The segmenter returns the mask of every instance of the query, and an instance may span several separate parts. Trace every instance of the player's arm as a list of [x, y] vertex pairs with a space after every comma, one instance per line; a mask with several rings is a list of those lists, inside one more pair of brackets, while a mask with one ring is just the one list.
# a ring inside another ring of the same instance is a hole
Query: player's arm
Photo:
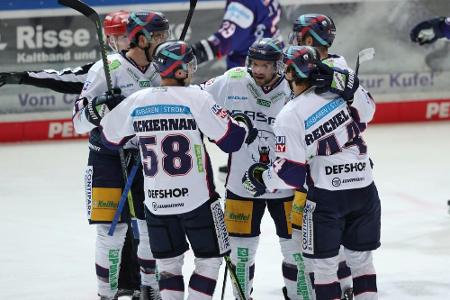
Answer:
[[136, 94], [133, 94], [126, 98], [111, 111], [102, 118], [99, 126], [101, 127], [102, 131], [101, 139], [103, 144], [110, 149], [116, 149], [120, 148], [124, 145], [131, 139], [135, 136], [135, 132], [133, 127], [132, 114], [135, 107]]
[[227, 96], [225, 92], [226, 91], [227, 83], [227, 76], [225, 73], [224, 75], [218, 76], [207, 81], [201, 84], [200, 85], [201, 88], [211, 94], [217, 104], [223, 107], [225, 106], [226, 102], [226, 98]]
[[244, 143], [251, 144], [257, 136], [257, 131], [254, 127], [250, 119], [245, 114], [236, 114], [233, 119], [226, 110], [216, 103], [210, 94], [202, 90], [201, 95], [201, 107], [198, 111], [194, 109], [193, 113], [200, 130], [215, 143], [216, 143], [221, 150], [228, 153], [238, 151]]
[[82, 92], [74, 105], [73, 116], [72, 118], [75, 131], [80, 134], [88, 132], [99, 125], [101, 120], [105, 114], [110, 111], [125, 98], [121, 94], [120, 89], [116, 88], [111, 91], [107, 91], [107, 87], [102, 63], [100, 60], [89, 70], [87, 79], [84, 84]]
[[[253, 196], [259, 196], [268, 191], [272, 192], [278, 189], [299, 189], [303, 187], [306, 176], [305, 155], [306, 147], [300, 138], [303, 136], [300, 128], [295, 129], [292, 125], [279, 124], [280, 115], [275, 122], [274, 130], [276, 137], [276, 148], [277, 158], [274, 162], [271, 167], [258, 163], [251, 166], [243, 177], [242, 181], [244, 188], [248, 190]], [[286, 122], [292, 122], [292, 118], [286, 118]]]
[[411, 30], [410, 35], [411, 40], [420, 44], [421, 45], [432, 43], [441, 38], [445, 38], [450, 39], [450, 17], [436, 17], [431, 19], [423, 21], [419, 23]]
[[248, 41], [254, 41], [252, 24], [255, 20], [256, 16], [254, 12], [255, 10], [256, 1], [252, 0], [230, 0], [227, 5], [221, 26], [218, 31], [212, 34], [208, 39], [204, 39], [192, 45], [192, 47], [197, 58], [198, 63], [209, 61], [228, 55], [232, 51]]
[[88, 63], [88, 64], [72, 69], [69, 68], [58, 71], [49, 69], [37, 71], [11, 72], [6, 72], [0, 73], [0, 86], [7, 84], [22, 84], [29, 85], [41, 88], [46, 88], [60, 93], [73, 94], [81, 94], [83, 83], [86, 79], [88, 71], [94, 63]]

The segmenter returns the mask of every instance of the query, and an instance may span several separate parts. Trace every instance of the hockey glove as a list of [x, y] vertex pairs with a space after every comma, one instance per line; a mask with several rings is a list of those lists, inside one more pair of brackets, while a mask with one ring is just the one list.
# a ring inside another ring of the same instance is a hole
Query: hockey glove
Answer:
[[0, 87], [6, 84], [21, 84], [25, 76], [27, 76], [27, 73], [25, 72], [0, 72]]
[[247, 136], [245, 140], [246, 145], [247, 144], [251, 144], [256, 138], [258, 134], [258, 130], [254, 127], [252, 122], [248, 116], [244, 113], [236, 112], [231, 115], [232, 118], [238, 122], [238, 123], [243, 124], [247, 127]]
[[[436, 17], [419, 23], [411, 30], [410, 35], [411, 40], [418, 43], [421, 45], [432, 43], [436, 41], [436, 40], [445, 36], [446, 21], [445, 17]], [[450, 24], [447, 25], [450, 27]]]
[[104, 105], [106, 105], [110, 111], [121, 102], [125, 97], [121, 93], [120, 89], [114, 89], [111, 91], [106, 92], [102, 95], [94, 98], [86, 104], [85, 113], [87, 120], [96, 126], [99, 126], [101, 120], [104, 115], [104, 109], [105, 109]]
[[266, 187], [262, 178], [263, 172], [268, 169], [267, 165], [261, 163], [257, 163], [252, 165], [244, 175], [242, 179], [242, 183], [244, 188], [251, 194], [255, 197], [260, 196], [266, 192]]
[[337, 68], [333, 68], [321, 62], [317, 63], [317, 69], [312, 73], [310, 77], [312, 85], [316, 87], [316, 93], [321, 94], [327, 92], [331, 92], [336, 94], [340, 96], [349, 103], [352, 103], [354, 95], [359, 86], [359, 80], [353, 71], [348, 70], [344, 70]]
[[200, 64], [214, 59], [214, 54], [212, 49], [207, 40], [202, 40], [196, 43], [195, 43], [191, 46], [194, 54], [196, 57], [197, 63]]

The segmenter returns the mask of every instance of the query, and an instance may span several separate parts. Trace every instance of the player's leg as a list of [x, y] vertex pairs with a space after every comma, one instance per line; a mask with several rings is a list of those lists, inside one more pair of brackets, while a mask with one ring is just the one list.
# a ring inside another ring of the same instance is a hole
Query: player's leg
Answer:
[[211, 199], [191, 212], [181, 215], [182, 223], [195, 256], [194, 264], [195, 268], [189, 280], [189, 291], [188, 300], [207, 300], [212, 299], [215, 289], [223, 256], [229, 254], [230, 250], [230, 243], [224, 220], [224, 214], [219, 200]]
[[176, 300], [180, 300], [184, 299], [184, 281], [182, 273], [182, 269], [184, 257], [184, 252], [188, 250], [189, 246], [186, 240], [185, 233], [178, 216], [172, 215], [154, 215], [145, 207], [149, 239], [151, 250], [158, 266], [159, 276], [159, 288], [162, 299]]
[[345, 254], [347, 258], [347, 265], [351, 268], [353, 279], [353, 290], [355, 299], [362, 300], [377, 299], [377, 293], [376, 274], [372, 259], [372, 255], [371, 251], [376, 249], [380, 246], [381, 208], [377, 190], [374, 183], [365, 188], [349, 191], [348, 200], [352, 209], [351, 216], [346, 223], [346, 227], [343, 238], [343, 244], [345, 248]]
[[[225, 222], [230, 236], [231, 248], [232, 248], [230, 257], [233, 264], [236, 268], [236, 273], [240, 284], [245, 295], [249, 298], [252, 291], [253, 280], [255, 272], [255, 259], [257, 248], [259, 243], [260, 227], [261, 222], [265, 209], [265, 201], [257, 201], [252, 199], [241, 197], [232, 193], [227, 190], [227, 198], [225, 204]], [[233, 288], [234, 293], [237, 299], [238, 292]]]
[[136, 174], [132, 187], [134, 205], [136, 216], [138, 220], [139, 234], [139, 244], [137, 248], [137, 252], [138, 262], [140, 267], [141, 287], [142, 300], [153, 299], [158, 299], [159, 295], [159, 289], [157, 277], [157, 271], [156, 262], [151, 251], [147, 224], [145, 219], [144, 204], [145, 197], [144, 190], [144, 180], [142, 171], [140, 168]]
[[338, 279], [337, 273], [339, 262], [339, 252], [345, 221], [343, 217], [345, 213], [342, 209], [339, 199], [339, 191], [331, 191], [315, 188], [310, 188], [308, 192], [306, 204], [305, 204], [302, 228], [302, 249], [306, 265], [314, 274], [314, 291], [316, 300], [333, 299], [340, 299], [342, 293]]
[[282, 271], [285, 287], [283, 293], [286, 299], [295, 300], [300, 299], [307, 300], [311, 299], [311, 290], [310, 283], [308, 279], [308, 275], [305, 271], [303, 257], [301, 253], [301, 244], [296, 239], [292, 239], [292, 230], [291, 215], [293, 203], [293, 197], [267, 200], [267, 206], [276, 228], [276, 234], [278, 235], [282, 253], [283, 254]]
[[119, 270], [121, 261], [121, 254], [128, 225], [124, 223], [119, 223], [113, 236], [107, 234], [121, 196], [123, 181], [121, 174], [120, 163], [118, 156], [104, 155], [91, 150], [89, 154], [88, 165], [86, 169], [85, 178], [86, 199], [88, 220], [92, 224], [96, 224], [97, 230], [95, 257], [96, 268], [96, 272], [98, 280], [98, 294], [102, 296], [106, 299], [115, 297], [118, 287]]
[[141, 281], [140, 278], [139, 267], [137, 255], [137, 249], [139, 241], [133, 237], [132, 229], [129, 227], [127, 231], [124, 245], [122, 249], [121, 267], [120, 269], [118, 286], [119, 290], [118, 292], [118, 296], [126, 296], [124, 295], [132, 296], [133, 294], [134, 299], [139, 299]]

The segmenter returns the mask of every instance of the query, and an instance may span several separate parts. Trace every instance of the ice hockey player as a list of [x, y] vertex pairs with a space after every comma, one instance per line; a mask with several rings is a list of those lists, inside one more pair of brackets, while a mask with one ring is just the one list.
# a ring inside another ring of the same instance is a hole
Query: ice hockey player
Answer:
[[[345, 96], [337, 96], [332, 93], [317, 94], [315, 87], [311, 85], [311, 76], [321, 63], [318, 51], [314, 48], [306, 46], [290, 46], [284, 53], [285, 73], [295, 96], [282, 110], [276, 119], [274, 127], [277, 143], [277, 159], [270, 168], [263, 164], [258, 163], [251, 166], [242, 180], [245, 188], [255, 195], [278, 189], [302, 188], [308, 175], [308, 193], [304, 211], [302, 233], [303, 238], [302, 249], [305, 261], [314, 273], [316, 300], [341, 298], [341, 289], [337, 275], [340, 245], [344, 246], [347, 262], [352, 270], [355, 299], [377, 299], [376, 273], [372, 261], [372, 251], [380, 247], [380, 202], [372, 175], [371, 162], [367, 153], [367, 147], [360, 132], [372, 118], [375, 110], [375, 104], [365, 91], [358, 88], [358, 81], [355, 76], [353, 85], [345, 85]], [[333, 72], [337, 72], [350, 77], [349, 72], [333, 68]], [[350, 97], [356, 93], [360, 93], [359, 97]], [[351, 110], [357, 112], [358, 119], [355, 115]]]
[[281, 40], [282, 39], [278, 25], [281, 18], [281, 7], [278, 0], [257, 1], [251, 0], [228, 0], [225, 9], [225, 14], [220, 29], [214, 33], [206, 40], [204, 39], [192, 45], [193, 49], [199, 64], [208, 61], [214, 60], [226, 56], [227, 69], [239, 66], [244, 66], [249, 47], [256, 41], [265, 37], [272, 37]]
[[[349, 69], [345, 58], [339, 55], [329, 53], [329, 49], [333, 44], [336, 33], [336, 27], [331, 17], [321, 14], [302, 14], [293, 22], [293, 30], [289, 36], [289, 43], [295, 45], [311, 46], [317, 49], [323, 63], [345, 70]], [[303, 210], [306, 200], [306, 191], [303, 186], [301, 189], [296, 191], [294, 201], [292, 218], [293, 234], [293, 238], [302, 241], [301, 231]], [[342, 299], [351, 299], [352, 289], [351, 269], [346, 264], [342, 248], [341, 250], [341, 261], [339, 267], [338, 275], [343, 293]], [[319, 86], [316, 91], [324, 92], [328, 91], [333, 84], [333, 71], [330, 76], [323, 74], [319, 75], [313, 74], [311, 80], [314, 80], [314, 85]], [[343, 89], [338, 90], [333, 90], [341, 96], [344, 91]], [[361, 95], [365, 98], [365, 93], [359, 93], [355, 96]]]
[[[168, 21], [162, 13], [150, 11], [130, 12], [127, 27], [127, 31], [130, 44], [130, 51], [114, 54], [108, 56], [108, 65], [111, 75], [114, 91], [105, 93], [107, 86], [104, 74], [102, 61], [97, 62], [90, 70], [79, 100], [75, 104], [73, 120], [75, 130], [79, 133], [90, 132], [88, 166], [86, 172], [86, 192], [88, 204], [88, 215], [90, 223], [97, 224], [96, 263], [96, 270], [98, 278], [98, 289], [102, 299], [112, 299], [116, 296], [117, 288], [117, 271], [120, 267], [120, 255], [128, 225], [124, 223], [118, 224], [114, 236], [110, 237], [107, 233], [118, 203], [124, 183], [122, 177], [121, 163], [118, 151], [112, 151], [104, 147], [100, 140], [101, 130], [98, 126], [102, 117], [115, 107], [125, 97], [140, 89], [151, 86], [159, 86], [160, 78], [153, 65], [151, 55], [156, 46], [167, 39], [169, 26]], [[136, 176], [134, 183], [138, 192], [134, 199], [134, 203], [139, 225], [140, 241], [138, 248], [138, 258], [141, 269], [141, 299], [157, 299], [158, 290], [155, 271], [155, 261], [150, 250], [143, 206], [143, 177]]]
[[414, 26], [410, 33], [410, 37], [413, 42], [419, 43], [419, 45], [429, 44], [433, 43], [437, 40], [443, 38], [450, 39], [450, 17], [436, 17], [421, 22]]
[[[263, 38], [253, 43], [248, 50], [247, 67], [238, 67], [228, 70], [225, 74], [208, 81], [203, 85], [205, 90], [211, 93], [218, 104], [222, 106], [230, 112], [243, 112], [249, 116], [258, 130], [258, 136], [256, 140], [250, 147], [244, 148], [229, 155], [228, 164], [229, 171], [226, 184], [225, 220], [230, 237], [232, 250], [231, 254], [232, 262], [237, 268], [238, 276], [242, 290], [250, 299], [255, 271], [255, 258], [259, 241], [261, 221], [267, 207], [275, 225], [283, 256], [282, 271], [285, 284], [284, 293], [291, 299], [303, 299], [302, 293], [306, 293], [306, 300], [308, 293], [307, 284], [303, 267], [299, 271], [298, 264], [302, 261], [300, 244], [291, 239], [291, 225], [290, 218], [293, 195], [293, 190], [280, 190], [274, 193], [265, 193], [256, 197], [250, 197], [240, 181], [250, 165], [257, 163], [271, 166], [276, 157], [275, 152], [276, 142], [272, 127], [276, 116], [290, 99], [291, 91], [288, 84], [283, 75], [282, 52], [283, 44], [276, 39], [272, 38]], [[237, 298], [237, 289], [234, 294]]]
[[[60, 93], [73, 94], [80, 94], [89, 69], [93, 66], [94, 62], [92, 62], [72, 69], [68, 68], [60, 70], [56, 70], [48, 69], [36, 71], [10, 72], [0, 72], [0, 87], [6, 84], [20, 84], [29, 85], [41, 88], [46, 88]], [[126, 33], [126, 24], [129, 12], [121, 10], [106, 15], [103, 21], [104, 32], [109, 46], [115, 52], [119, 52], [128, 49], [129, 44]]]
[[[88, 72], [94, 62], [75, 68], [67, 68], [59, 71], [47, 69], [38, 71], [12, 72], [4, 73], [0, 73], [0, 86], [7, 84], [21, 84], [50, 89], [60, 93], [71, 94], [80, 94]], [[135, 248], [132, 234], [130, 230], [127, 234], [122, 253], [122, 262], [124, 267], [120, 269], [118, 288], [119, 288], [118, 295], [135, 295], [135, 298], [140, 292], [140, 280], [139, 267]], [[126, 29], [126, 25], [128, 20], [129, 12], [121, 10], [106, 15], [103, 21], [103, 27], [109, 46], [113, 52], [119, 52], [128, 49], [129, 45]]]
[[125, 141], [134, 136], [138, 137], [144, 173], [146, 217], [149, 231], [151, 248], [157, 263], [160, 274], [159, 284], [162, 299], [179, 300], [184, 299], [184, 282], [182, 271], [184, 252], [189, 249], [188, 240], [195, 256], [195, 268], [189, 280], [188, 300], [212, 299], [222, 259], [231, 249], [221, 207], [213, 182], [210, 159], [203, 142], [203, 134], [212, 139], [224, 152], [233, 152], [238, 150], [244, 142], [249, 143], [257, 136], [250, 119], [244, 114], [236, 113], [234, 119], [216, 103], [211, 95], [195, 86], [189, 86], [196, 67], [196, 59], [189, 45], [181, 41], [168, 41], [157, 48], [155, 55], [155, 63], [161, 77], [161, 87], [150, 88], [132, 94], [102, 119], [103, 137], [105, 144], [122, 146]]

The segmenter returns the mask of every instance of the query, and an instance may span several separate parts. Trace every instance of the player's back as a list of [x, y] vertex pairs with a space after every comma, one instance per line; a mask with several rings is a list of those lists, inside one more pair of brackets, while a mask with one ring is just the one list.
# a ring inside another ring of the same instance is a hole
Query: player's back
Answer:
[[362, 139], [358, 124], [353, 119], [346, 102], [341, 98], [331, 94], [317, 95], [312, 88], [289, 102], [277, 117], [276, 126], [282, 126], [286, 127], [297, 126], [301, 129], [303, 138], [302, 142], [306, 152], [300, 154], [305, 157], [305, 161], [309, 167], [310, 175], [316, 187], [332, 190], [336, 190], [358, 188], [367, 186], [373, 181], [370, 162], [367, 152], [367, 147]]
[[125, 104], [130, 107], [133, 130], [138, 138], [140, 146], [144, 168], [146, 203], [153, 214], [175, 214], [190, 211], [199, 206], [215, 195], [211, 166], [210, 161], [203, 142], [203, 133], [215, 140], [219, 140], [227, 133], [228, 115], [220, 110], [214, 111], [214, 103], [210, 94], [194, 86], [186, 87], [171, 86], [145, 89], [132, 95]]

